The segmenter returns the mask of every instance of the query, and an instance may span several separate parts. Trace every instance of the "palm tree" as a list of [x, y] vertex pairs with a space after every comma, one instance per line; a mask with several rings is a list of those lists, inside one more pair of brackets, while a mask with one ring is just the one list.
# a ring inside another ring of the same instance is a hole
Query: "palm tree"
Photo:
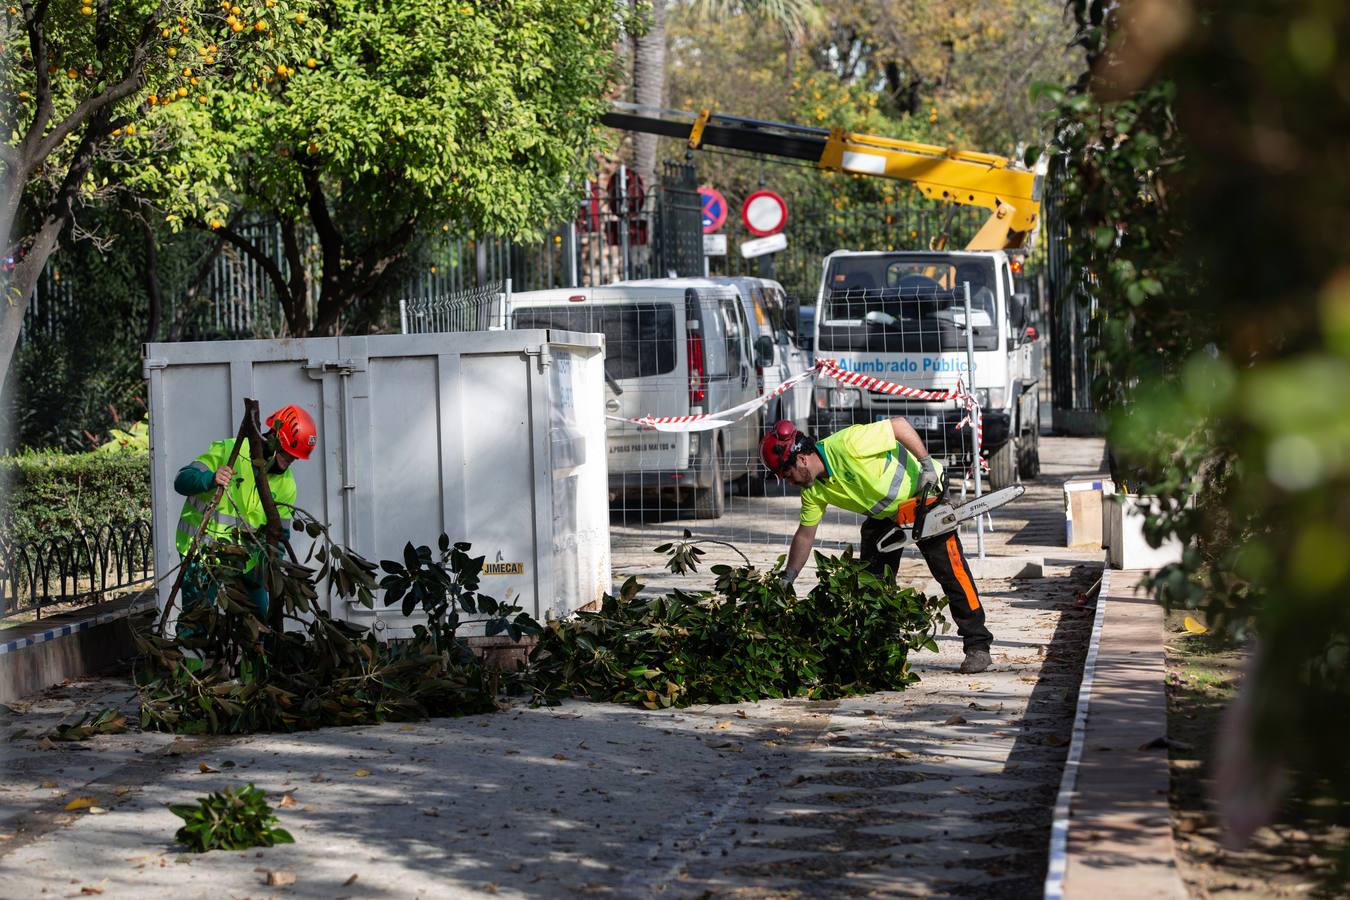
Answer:
[[[751, 14], [782, 29], [790, 41], [797, 41], [817, 15], [816, 4], [810, 0], [651, 0], [646, 33], [634, 40], [632, 64], [633, 101], [643, 106], [662, 107], [665, 99], [666, 19], [668, 4], [678, 2], [687, 3], [700, 15], [711, 21], [720, 21], [742, 13]], [[633, 139], [634, 153], [633, 166], [642, 178], [650, 185], [656, 168], [657, 135], [635, 134]]]

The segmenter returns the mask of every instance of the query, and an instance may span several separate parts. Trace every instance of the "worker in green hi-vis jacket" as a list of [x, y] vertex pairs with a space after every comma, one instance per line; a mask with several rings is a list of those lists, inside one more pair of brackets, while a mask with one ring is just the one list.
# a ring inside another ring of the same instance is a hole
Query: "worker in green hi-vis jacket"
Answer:
[[[176, 547], [185, 559], [217, 487], [226, 488], [202, 537], [206, 543], [239, 543], [241, 533], [261, 533], [267, 522], [256, 483], [252, 465], [243, 461], [237, 470], [227, 465], [237, 438], [214, 441], [207, 451], [179, 471], [174, 482], [175, 490], [186, 497], [177, 527]], [[287, 405], [266, 418], [267, 432], [263, 435], [268, 484], [279, 515], [284, 522], [292, 520], [298, 490], [290, 466], [296, 459], [308, 459], [318, 441], [314, 419], [299, 406]], [[192, 562], [184, 574], [182, 592], [184, 613], [216, 600], [218, 586], [198, 561]], [[254, 542], [240, 570], [252, 604], [260, 618], [267, 618], [269, 598], [261, 573], [262, 548]], [[240, 447], [240, 457], [249, 460], [248, 446]], [[282, 536], [290, 537], [288, 528]]]

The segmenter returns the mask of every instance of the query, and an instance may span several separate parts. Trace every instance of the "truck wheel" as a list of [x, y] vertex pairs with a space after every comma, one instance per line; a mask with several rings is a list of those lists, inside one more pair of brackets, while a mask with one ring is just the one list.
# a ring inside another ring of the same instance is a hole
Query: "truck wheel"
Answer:
[[1009, 486], [1015, 483], [1015, 447], [1013, 441], [1008, 441], [991, 453], [988, 459], [990, 468], [989, 473], [990, 486], [992, 490], [998, 490]]
[[1018, 456], [1018, 474], [1024, 480], [1031, 480], [1036, 478], [1040, 472], [1039, 449], [1039, 432], [1038, 428], [1023, 436]]
[[702, 520], [721, 518], [725, 511], [725, 494], [727, 486], [724, 480], [724, 463], [721, 443], [718, 439], [714, 453], [711, 472], [711, 486], [695, 490], [694, 499], [693, 518]]
[[1039, 474], [1040, 469], [1039, 452], [1039, 398], [1033, 405], [1033, 421], [1029, 430], [1020, 436], [1017, 458], [1018, 474], [1024, 480], [1035, 479]]
[[737, 484], [746, 497], [762, 497], [767, 495], [767, 474], [756, 464], [753, 469], [737, 480]]

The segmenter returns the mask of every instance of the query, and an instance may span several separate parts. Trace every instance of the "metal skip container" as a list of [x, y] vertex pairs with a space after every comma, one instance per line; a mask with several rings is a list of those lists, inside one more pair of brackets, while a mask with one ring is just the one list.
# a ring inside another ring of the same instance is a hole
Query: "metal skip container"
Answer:
[[[183, 500], [173, 489], [175, 474], [216, 440], [234, 437], [248, 397], [259, 400], [262, 417], [288, 403], [303, 407], [314, 417], [320, 441], [311, 459], [294, 463], [299, 507], [329, 525], [333, 539], [373, 561], [402, 558], [405, 543], [435, 547], [439, 534], [472, 544], [471, 554], [486, 556], [481, 591], [500, 600], [513, 599], [538, 620], [559, 617], [599, 600], [611, 583], [602, 336], [552, 330], [455, 333], [147, 344], [144, 349], [150, 411], [153, 523], [156, 572], [169, 573], [180, 563], [174, 537]], [[402, 617], [398, 605], [371, 609], [320, 593], [333, 617], [372, 627], [389, 638], [406, 635], [422, 616]], [[310, 549], [310, 539], [298, 532], [292, 542], [302, 561]], [[158, 603], [165, 604], [173, 578], [160, 578]]]

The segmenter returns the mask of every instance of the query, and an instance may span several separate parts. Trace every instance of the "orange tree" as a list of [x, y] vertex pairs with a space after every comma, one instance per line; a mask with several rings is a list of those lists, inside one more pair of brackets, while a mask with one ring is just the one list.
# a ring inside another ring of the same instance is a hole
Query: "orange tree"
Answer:
[[[47, 261], [83, 206], [118, 186], [99, 167], [152, 156], [168, 147], [172, 136], [158, 129], [168, 107], [210, 102], [211, 96], [244, 88], [262, 65], [274, 67], [294, 58], [311, 4], [306, 0], [260, 0], [245, 8], [201, 0], [15, 0], [0, 15], [0, 112], [5, 137], [0, 145], [0, 243], [5, 249], [5, 301], [0, 310], [0, 386], [11, 361], [29, 299]], [[208, 171], [185, 163], [156, 189], [170, 188], [184, 197], [203, 198]]]
[[[324, 335], [359, 326], [358, 312], [373, 315], [419, 238], [447, 229], [472, 228], [519, 236], [562, 215], [600, 142], [597, 121], [611, 77], [612, 54], [622, 24], [620, 0], [503, 0], [491, 3], [436, 0], [319, 0], [303, 15], [305, 34], [283, 59], [254, 60], [236, 81], [188, 87], [188, 102], [174, 102], [162, 119], [173, 148], [117, 168], [115, 179], [147, 192], [182, 183], [185, 172], [206, 171], [214, 176], [199, 195], [180, 191], [161, 199], [173, 223], [212, 229], [256, 262], [269, 278], [293, 336]], [[258, 217], [278, 222], [281, 237], [274, 247], [252, 239], [237, 223]]]

